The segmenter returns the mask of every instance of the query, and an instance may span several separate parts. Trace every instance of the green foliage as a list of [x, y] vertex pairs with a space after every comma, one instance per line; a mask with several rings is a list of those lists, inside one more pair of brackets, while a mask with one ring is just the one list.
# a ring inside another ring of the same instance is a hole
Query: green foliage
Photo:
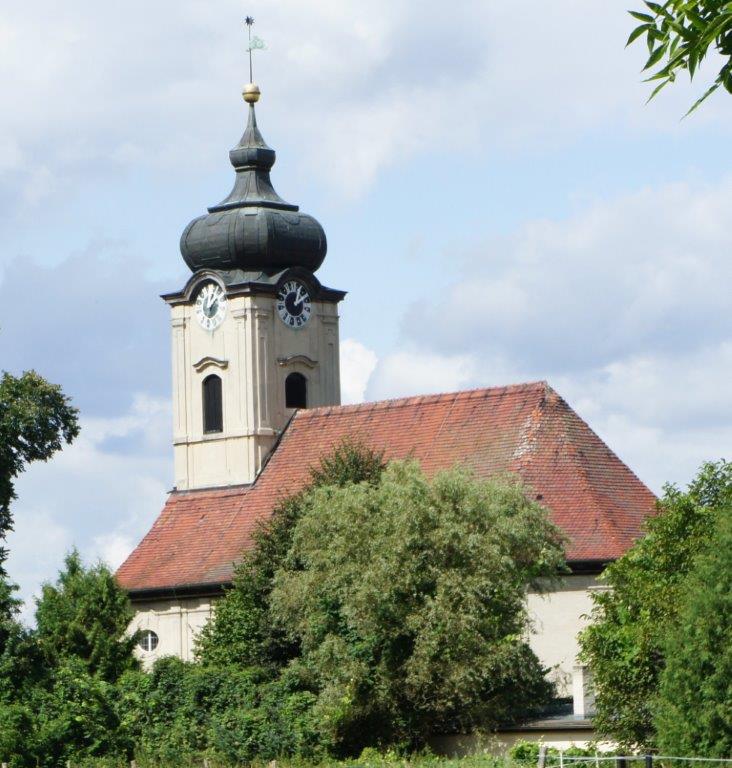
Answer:
[[9, 580], [4, 566], [8, 551], [2, 546], [13, 526], [11, 504], [15, 497], [14, 482], [30, 462], [47, 460], [66, 443], [71, 442], [78, 434], [78, 414], [58, 387], [49, 383], [34, 372], [28, 372], [19, 377], [4, 373], [0, 379], [0, 756], [14, 768], [30, 763], [33, 750], [32, 737], [40, 722], [38, 702], [31, 703], [44, 689], [41, 684], [47, 682], [48, 672], [44, 667], [34, 634], [17, 622], [19, 602], [15, 596], [15, 587]]
[[132, 744], [120, 723], [116, 702], [118, 696], [114, 686], [88, 673], [86, 665], [78, 659], [66, 659], [62, 664], [44, 675], [43, 683], [27, 690], [21, 701], [0, 705], [0, 758], [10, 764], [11, 768], [30, 768], [37, 765], [46, 768], [60, 768], [72, 759], [76, 762], [84, 759], [110, 755], [123, 757], [130, 752]]
[[105, 566], [84, 567], [75, 551], [66, 558], [66, 565], [55, 585], [45, 585], [36, 610], [37, 629], [30, 630], [15, 624], [7, 635], [5, 647], [0, 655], [0, 759], [16, 768], [27, 766], [61, 766], [71, 759], [76, 761], [104, 756], [124, 756], [132, 752], [131, 730], [121, 717], [118, 689], [115, 684], [122, 673], [136, 667], [132, 652], [134, 639], [123, 636], [132, 615], [128, 599]]
[[631, 15], [641, 23], [632, 32], [628, 40], [628, 45], [645, 36], [650, 54], [643, 70], [655, 70], [648, 80], [657, 84], [650, 96], [650, 100], [682, 71], [688, 71], [690, 79], [694, 78], [699, 66], [711, 49], [722, 56], [722, 64], [713, 83], [691, 107], [689, 113], [693, 111], [710, 95], [721, 86], [732, 94], [732, 4], [726, 0], [671, 0], [661, 3], [644, 0], [645, 11], [630, 11]]
[[232, 587], [215, 605], [213, 617], [203, 629], [198, 638], [196, 652], [199, 661], [209, 666], [264, 667], [275, 670], [298, 654], [297, 644], [291, 641], [272, 619], [269, 609], [269, 597], [275, 572], [289, 549], [292, 528], [302, 511], [302, 494], [279, 502], [270, 520], [259, 526], [254, 536], [254, 546], [237, 566]]
[[[281, 502], [270, 520], [256, 531], [255, 545], [237, 569], [234, 586], [216, 606], [213, 619], [201, 635], [197, 652], [205, 675], [244, 674], [255, 680], [248, 704], [222, 711], [215, 705], [194, 747], [242, 761], [257, 753], [275, 756], [359, 752], [365, 745], [418, 745], [432, 727], [468, 728], [478, 721], [489, 726], [526, 715], [551, 694], [539, 664], [524, 640], [527, 623], [524, 604], [525, 588], [556, 578], [563, 564], [563, 540], [538, 505], [528, 502], [524, 490], [514, 483], [479, 483], [461, 472], [447, 473], [430, 483], [413, 463], [385, 467], [382, 456], [348, 440], [312, 470], [308, 488]], [[265, 715], [274, 740], [265, 741], [257, 719]], [[178, 732], [169, 723], [164, 733]]]
[[328, 734], [328, 740], [350, 755], [369, 745], [420, 744], [430, 731], [443, 728], [489, 727], [530, 714], [531, 705], [546, 702], [551, 692], [539, 663], [524, 640], [527, 623], [524, 601], [526, 587], [556, 578], [563, 565], [563, 540], [540, 506], [528, 500], [523, 488], [515, 483], [478, 482], [461, 471], [444, 472], [430, 482], [415, 463], [391, 463], [375, 484], [314, 487], [307, 496], [305, 513], [297, 520], [286, 565], [277, 572], [271, 602], [276, 619], [302, 647], [302, 658], [292, 663], [318, 692], [316, 712]]
[[33, 713], [32, 730], [26, 734], [25, 753], [43, 766], [64, 766], [69, 759], [81, 759], [112, 754], [124, 754], [133, 747], [121, 725], [116, 706], [116, 691], [113, 685], [94, 675], [90, 675], [86, 664], [80, 659], [67, 658], [53, 671], [49, 685], [35, 690], [30, 702]]
[[88, 568], [84, 567], [77, 552], [73, 551], [65, 558], [65, 569], [60, 573], [56, 584], [44, 584], [41, 597], [37, 602], [36, 616], [38, 644], [50, 667], [55, 666], [65, 659], [73, 658], [83, 661], [89, 673], [112, 683], [125, 671], [135, 666], [132, 652], [136, 638], [126, 636], [125, 632], [134, 614], [126, 593], [121, 589], [108, 567], [101, 563]]
[[13, 482], [29, 462], [47, 460], [62, 447], [63, 442], [71, 442], [78, 434], [77, 410], [71, 407], [58, 386], [50, 384], [32, 370], [17, 378], [5, 372], [0, 380], [0, 536], [4, 537], [12, 527], [12, 518], [9, 507], [15, 497]]
[[156, 664], [151, 674], [129, 673], [122, 678], [119, 685], [122, 728], [135, 740], [137, 755], [153, 762], [173, 763], [192, 762], [206, 754], [228, 764], [244, 764], [256, 759], [267, 760], [290, 754], [313, 759], [320, 750], [320, 737], [312, 713], [312, 694], [302, 691], [287, 674], [276, 681], [268, 681], [259, 671], [231, 668], [217, 668], [185, 663], [175, 658], [163, 658]]
[[[213, 704], [195, 748], [222, 755], [233, 762], [286, 755], [311, 756], [324, 752], [325, 745], [314, 710], [315, 695], [297, 673], [286, 669], [286, 665], [301, 654], [299, 640], [290, 636], [272, 613], [270, 599], [276, 573], [283, 565], [291, 549], [293, 530], [309, 506], [309, 490], [319, 486], [337, 487], [352, 484], [372, 484], [378, 481], [384, 467], [382, 455], [348, 438], [311, 470], [308, 488], [281, 501], [270, 519], [259, 526], [254, 536], [254, 545], [237, 567], [233, 586], [215, 606], [213, 617], [199, 636], [196, 656], [203, 666], [202, 677], [217, 678], [222, 675], [241, 675], [249, 681], [245, 700], [235, 707]], [[186, 723], [190, 717], [179, 709], [180, 723]]]
[[4, 761], [9, 763], [10, 768], [24, 768], [29, 764], [28, 743], [28, 735], [32, 732], [34, 720], [28, 707], [18, 704], [0, 703], [0, 755]]
[[14, 481], [30, 462], [47, 460], [62, 447], [63, 442], [70, 443], [78, 434], [78, 414], [58, 386], [50, 384], [32, 370], [17, 378], [5, 372], [0, 379], [0, 654], [12, 630], [13, 620], [18, 608], [18, 602], [14, 595], [14, 586], [8, 582], [4, 565], [8, 552], [3, 546], [8, 533], [12, 530], [13, 522], [10, 506], [15, 497]]
[[[508, 753], [510, 760], [534, 768], [538, 763], [540, 748], [545, 745], [538, 741], [518, 741], [511, 748]], [[591, 745], [587, 747], [571, 746], [561, 751], [564, 756], [571, 757], [589, 757], [588, 761], [571, 761], [572, 768], [596, 768], [595, 756], [607, 757], [617, 754], [615, 751], [599, 750]], [[549, 758], [553, 758], [548, 764], [554, 766], [558, 765], [559, 749], [552, 747], [548, 747], [546, 753]]]
[[47, 678], [47, 668], [36, 639], [35, 633], [17, 622], [12, 622], [9, 626], [4, 649], [0, 655], [0, 706], [25, 700], [34, 687], [42, 683]]
[[320, 463], [311, 469], [311, 478], [310, 487], [335, 486], [342, 487], [347, 485], [363, 483], [374, 484], [379, 482], [385, 466], [383, 452], [372, 450], [353, 438], [346, 437], [335, 448], [331, 453], [321, 458]]
[[235, 584], [219, 604], [199, 647], [199, 664], [164, 657], [146, 674], [132, 662], [133, 639], [123, 637], [131, 616], [128, 601], [105, 566], [84, 567], [76, 553], [70, 554], [56, 584], [46, 584], [37, 605], [37, 630], [13, 630], [0, 657], [0, 760], [13, 759], [12, 768], [59, 768], [66, 762], [110, 768], [134, 756], [141, 765], [200, 765], [202, 760], [231, 765], [286, 758], [321, 762], [336, 754], [359, 754], [365, 746], [389, 747], [390, 753], [365, 752], [354, 764], [373, 768], [395, 764], [432, 729], [492, 726], [527, 715], [552, 692], [526, 640], [525, 591], [530, 584], [548, 586], [563, 567], [563, 540], [542, 511], [516, 482], [482, 483], [457, 470], [428, 481], [414, 462], [384, 466], [383, 458], [356, 443], [346, 442], [312, 471], [307, 489], [280, 503], [272, 519], [257, 531], [254, 547], [238, 570]]
[[[237, 567], [232, 588], [215, 606], [213, 617], [199, 635], [196, 657], [204, 664], [217, 666], [260, 667], [268, 669], [273, 673], [299, 654], [299, 643], [287, 635], [270, 611], [269, 600], [276, 571], [281, 567], [290, 549], [293, 529], [307, 505], [307, 490], [283, 499], [277, 506], [271, 518], [259, 525], [253, 537], [254, 545]], [[308, 488], [377, 482], [384, 467], [382, 454], [371, 450], [358, 442], [347, 438], [311, 469]]]
[[669, 485], [659, 505], [659, 514], [648, 522], [646, 536], [605, 571], [604, 581], [611, 589], [593, 594], [592, 623], [581, 635], [582, 657], [592, 667], [597, 699], [597, 715], [594, 722], [599, 735], [608, 737], [628, 749], [653, 747], [654, 741], [653, 707], [666, 657], [663, 638], [676, 623], [685, 582], [697, 556], [713, 538], [716, 524], [721, 514], [727, 514], [732, 504], [732, 463], [705, 464], [685, 493]]
[[726, 506], [720, 519], [717, 533], [694, 564], [680, 601], [678, 622], [665, 637], [664, 651], [667, 662], [662, 674], [655, 721], [660, 749], [666, 754], [729, 758], [732, 751], [732, 507]]

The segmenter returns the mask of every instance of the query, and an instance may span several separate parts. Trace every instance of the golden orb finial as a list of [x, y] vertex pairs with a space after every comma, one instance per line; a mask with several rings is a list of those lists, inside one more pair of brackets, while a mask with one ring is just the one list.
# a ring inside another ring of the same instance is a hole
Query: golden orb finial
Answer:
[[259, 101], [261, 94], [259, 86], [255, 83], [251, 82], [245, 86], [242, 94], [245, 101], [250, 104], [253, 104]]

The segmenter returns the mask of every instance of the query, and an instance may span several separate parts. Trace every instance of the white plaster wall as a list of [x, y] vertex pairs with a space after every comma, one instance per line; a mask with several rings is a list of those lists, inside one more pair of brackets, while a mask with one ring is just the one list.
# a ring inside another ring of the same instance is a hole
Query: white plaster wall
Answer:
[[159, 641], [157, 648], [151, 652], [144, 651], [138, 646], [135, 653], [146, 668], [151, 666], [154, 661], [164, 656], [176, 656], [186, 661], [193, 661], [195, 637], [211, 616], [211, 598], [185, 598], [134, 603], [136, 614], [128, 630], [131, 634], [140, 630], [152, 630], [158, 635]]
[[542, 729], [502, 731], [490, 735], [468, 734], [454, 734], [430, 737], [429, 745], [436, 754], [452, 758], [457, 758], [479, 754], [486, 754], [500, 756], [507, 754], [517, 742], [538, 742], [549, 747], [561, 750], [577, 747], [587, 748], [593, 743], [600, 750], [613, 746], [603, 743], [597, 745], [594, 730], [590, 727], [579, 727], [575, 729]]
[[598, 585], [597, 576], [581, 575], [569, 575], [559, 588], [543, 595], [532, 593], [528, 594], [528, 610], [533, 623], [533, 632], [530, 637], [530, 645], [542, 663], [550, 669], [550, 678], [557, 683], [559, 696], [572, 696], [572, 668], [577, 665], [577, 656], [579, 652], [578, 634], [588, 621], [581, 617], [590, 613], [592, 606], [591, 595], [593, 591], [603, 588]]
[[[308, 407], [340, 404], [339, 338], [337, 304], [314, 301], [310, 322], [302, 328], [292, 329], [281, 322], [275, 312], [275, 296], [229, 296], [224, 322], [214, 331], [204, 330], [195, 319], [195, 290], [189, 303], [175, 303], [171, 308], [174, 427], [175, 486], [180, 490], [246, 484], [253, 481], [291, 415], [285, 407], [285, 379], [291, 372], [299, 372], [308, 379]], [[213, 372], [222, 379], [224, 432], [204, 435], [202, 412], [202, 381]]]
[[[534, 593], [528, 594], [528, 609], [534, 625], [534, 631], [530, 637], [530, 645], [544, 666], [550, 668], [550, 677], [558, 683], [559, 696], [572, 696], [572, 674], [579, 648], [577, 635], [587, 622], [581, 617], [591, 611], [591, 592], [599, 588], [595, 576], [572, 575], [566, 578], [559, 589], [544, 595]], [[192, 659], [196, 634], [211, 615], [211, 598], [152, 601], [135, 604], [136, 615], [130, 629], [153, 629], [159, 636], [160, 642], [155, 652], [147, 654], [138, 649], [141, 658], [150, 663], [160, 656], [175, 655], [186, 660]]]

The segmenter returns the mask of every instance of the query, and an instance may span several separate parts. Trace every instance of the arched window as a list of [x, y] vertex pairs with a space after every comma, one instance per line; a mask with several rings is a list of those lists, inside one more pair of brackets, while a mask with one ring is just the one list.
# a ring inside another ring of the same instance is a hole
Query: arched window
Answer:
[[286, 408], [298, 409], [307, 408], [307, 380], [305, 376], [299, 373], [295, 372], [288, 375], [285, 382]]
[[203, 414], [203, 429], [204, 433], [214, 433], [223, 431], [222, 394], [222, 380], [216, 375], [211, 375], [204, 379], [202, 386]]

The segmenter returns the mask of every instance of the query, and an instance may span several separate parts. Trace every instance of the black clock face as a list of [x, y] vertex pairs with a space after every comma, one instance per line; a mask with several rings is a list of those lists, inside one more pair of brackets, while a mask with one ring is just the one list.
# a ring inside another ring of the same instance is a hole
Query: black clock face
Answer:
[[283, 284], [277, 295], [277, 311], [283, 322], [290, 328], [301, 328], [309, 321], [312, 310], [311, 299], [307, 287], [302, 283], [296, 280], [290, 280]]

